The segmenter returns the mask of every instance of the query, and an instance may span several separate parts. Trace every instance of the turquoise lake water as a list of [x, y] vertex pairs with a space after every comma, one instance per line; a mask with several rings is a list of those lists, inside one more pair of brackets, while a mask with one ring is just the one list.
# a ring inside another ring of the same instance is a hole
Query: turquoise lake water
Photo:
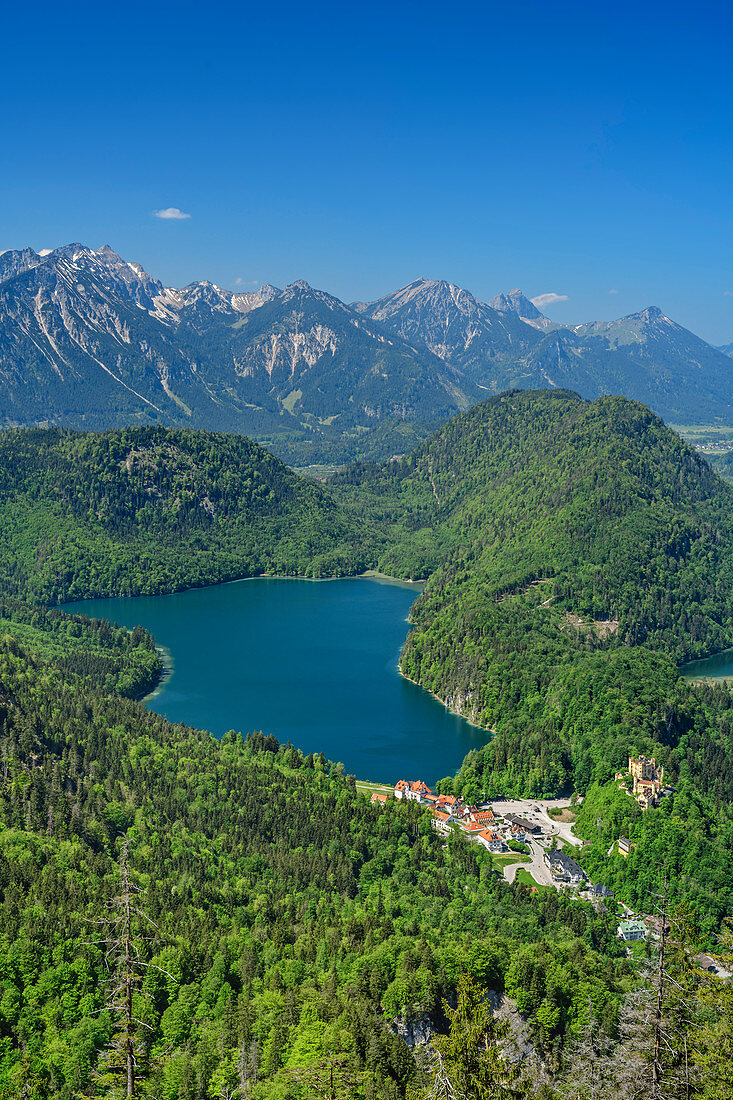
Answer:
[[687, 679], [703, 678], [717, 680], [733, 680], [733, 649], [728, 649], [707, 658], [690, 662], [680, 667], [680, 674]]
[[364, 578], [315, 582], [295, 579], [257, 578], [157, 597], [134, 597], [79, 601], [64, 607], [131, 628], [140, 623], [172, 654], [172, 673], [146, 705], [171, 719], [210, 730], [219, 737], [230, 728], [245, 733], [259, 729], [298, 746], [304, 753], [321, 752], [359, 778], [393, 782], [400, 778], [420, 778], [430, 783], [457, 770], [466, 752], [487, 742], [486, 732], [451, 714], [432, 695], [401, 677], [396, 664], [408, 629], [407, 614], [418, 593], [416, 588]]

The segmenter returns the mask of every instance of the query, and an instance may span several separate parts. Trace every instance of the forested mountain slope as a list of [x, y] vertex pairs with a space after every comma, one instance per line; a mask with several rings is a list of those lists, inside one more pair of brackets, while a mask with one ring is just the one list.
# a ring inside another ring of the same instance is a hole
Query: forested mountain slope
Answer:
[[[603, 1023], [622, 1055], [604, 1074], [648, 1063], [648, 1035], [619, 1036], [619, 1004], [638, 981], [611, 919], [568, 897], [507, 885], [494, 873], [490, 855], [459, 836], [442, 837], [420, 806], [395, 802], [372, 806], [339, 767], [257, 734], [222, 738], [168, 722], [128, 698], [145, 690], [159, 669], [150, 636], [31, 606], [20, 598], [166, 590], [267, 569], [325, 575], [378, 563], [395, 574], [429, 576], [401, 661], [406, 673], [497, 734], [439, 787], [467, 795], [548, 794], [573, 787], [587, 795], [578, 826], [588, 843], [583, 862], [634, 904], [647, 908], [667, 877], [670, 901], [684, 901], [698, 947], [733, 911], [733, 697], [723, 689], [693, 688], [679, 679], [674, 660], [725, 644], [731, 631], [731, 490], [648, 409], [616, 397], [589, 403], [569, 392], [504, 393], [448, 423], [414, 454], [386, 466], [351, 468], [330, 492], [302, 479], [244, 438], [148, 427], [95, 434], [29, 430], [0, 433], [1, 580], [18, 594], [0, 601], [0, 705], [0, 1099], [54, 1100], [114, 1096], [124, 1087], [125, 1043], [135, 1044], [136, 1095], [154, 1100], [309, 1100], [320, 1091], [355, 1100], [429, 1100], [435, 1067], [412, 1055], [397, 1031], [430, 1024], [445, 1032], [463, 974], [478, 982], [476, 1014], [490, 988], [515, 998], [532, 1084], [545, 1100], [578, 1096], [567, 1076], [597, 1069], [574, 1042]], [[633, 751], [655, 752], [678, 790], [645, 815], [609, 778]], [[715, 1052], [730, 1019], [712, 1001], [701, 1008], [707, 1031], [696, 1034], [692, 1061]], [[117, 931], [127, 895], [132, 902], [130, 967]], [[637, 846], [626, 862], [608, 852], [621, 827]], [[127, 973], [134, 988], [131, 1007], [112, 993]], [[503, 1072], [496, 1045], [486, 1055]]]
[[675, 661], [730, 645], [733, 616], [733, 495], [702, 459], [644, 407], [617, 397], [587, 403], [571, 392], [508, 392], [454, 419], [407, 458], [380, 468], [351, 468], [336, 487], [342, 499], [386, 531], [379, 568], [399, 575], [431, 577], [412, 611], [413, 626], [402, 655], [402, 671], [474, 720], [497, 730], [497, 736], [465, 767], [460, 780], [479, 790], [549, 793], [573, 783], [582, 787], [592, 777], [605, 780], [632, 749], [674, 736]]
[[67, 430], [13, 430], [0, 433], [0, 576], [4, 590], [53, 602], [81, 596], [163, 592], [265, 572], [340, 576], [365, 568], [363, 552], [353, 523], [317, 484], [301, 479], [261, 447], [244, 437], [159, 428], [131, 428], [103, 433], [78, 433]]
[[[91, 677], [83, 680], [7, 640], [0, 642], [0, 707], [4, 768], [0, 792], [0, 887], [2, 891], [0, 1034], [0, 1096], [53, 1100], [116, 1095], [125, 1083], [124, 1044], [129, 1034], [135, 1053], [136, 1096], [203, 1100], [246, 1095], [257, 1100], [309, 1100], [333, 1071], [338, 1096], [375, 1100], [426, 1097], [430, 1079], [391, 1024], [396, 1016], [445, 1028], [441, 997], [452, 998], [460, 975], [469, 970], [481, 985], [520, 997], [535, 1060], [560, 1071], [562, 1052], [591, 1003], [596, 1018], [611, 1027], [633, 974], [610, 920], [597, 915], [589, 905], [506, 886], [493, 875], [490, 856], [456, 835], [446, 845], [420, 807], [395, 802], [373, 807], [335, 767], [257, 734], [245, 742], [233, 733], [218, 741], [206, 733], [169, 723], [134, 703], [107, 695]], [[110, 947], [125, 894], [125, 863], [132, 893], [132, 967], [123, 962], [124, 946]], [[132, 974], [134, 1019], [128, 1032], [124, 1004], [112, 992], [125, 971]]]

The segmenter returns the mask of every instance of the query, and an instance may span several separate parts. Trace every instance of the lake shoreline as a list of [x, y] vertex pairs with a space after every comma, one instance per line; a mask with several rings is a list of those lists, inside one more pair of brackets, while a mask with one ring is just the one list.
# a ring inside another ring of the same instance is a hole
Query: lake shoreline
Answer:
[[151, 700], [163, 690], [167, 683], [171, 678], [175, 669], [175, 664], [171, 650], [167, 647], [156, 643], [155, 647], [156, 651], [161, 658], [162, 665], [161, 670], [151, 690], [147, 691], [143, 694], [135, 697], [136, 702], [146, 703]]
[[438, 702], [451, 714], [461, 719], [466, 722], [474, 728], [488, 734], [486, 744], [495, 736], [496, 731], [489, 727], [482, 726], [472, 720], [465, 715], [449, 706], [447, 702], [438, 695], [425, 687], [416, 680], [404, 673], [400, 663], [398, 662], [397, 668], [402, 678], [408, 681], [427, 693]]
[[[678, 668], [678, 673], [682, 679], [689, 683], [724, 684], [733, 680], [733, 647], [729, 647], [705, 658], [700, 658], [686, 662]], [[714, 663], [722, 661], [722, 667], [729, 669], [719, 674], [715, 672]], [[706, 672], [705, 666], [714, 665], [710, 672]], [[692, 668], [697, 668], [696, 672], [685, 671]]]
[[218, 739], [227, 729], [261, 730], [298, 746], [304, 753], [321, 752], [361, 780], [390, 784], [402, 777], [422, 775], [426, 782], [456, 774], [468, 752], [483, 746], [491, 733], [469, 721], [422, 686], [408, 683], [399, 665], [409, 622], [409, 609], [420, 593], [421, 584], [374, 573], [370, 576], [327, 578], [345, 581], [362, 580], [362, 584], [324, 585], [294, 583], [313, 578], [261, 576], [258, 584], [231, 586], [233, 581], [166, 594], [69, 601], [63, 610], [113, 622], [128, 629], [142, 624], [154, 637], [161, 677], [153, 684], [150, 680], [138, 700], [173, 723], [182, 722], [213, 733]]

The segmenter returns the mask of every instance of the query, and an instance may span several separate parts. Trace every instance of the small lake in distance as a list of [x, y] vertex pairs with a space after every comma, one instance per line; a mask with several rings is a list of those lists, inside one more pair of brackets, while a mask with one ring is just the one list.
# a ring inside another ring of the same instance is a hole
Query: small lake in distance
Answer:
[[727, 680], [733, 680], [733, 649], [727, 649], [704, 659], [692, 661], [680, 666], [679, 671], [681, 676], [686, 679], [702, 679], [722, 681]]
[[245, 734], [259, 729], [301, 749], [305, 754], [321, 752], [361, 779], [395, 782], [399, 778], [420, 778], [431, 784], [443, 776], [455, 773], [467, 752], [487, 742], [488, 734], [451, 713], [429, 693], [401, 677], [396, 664], [408, 630], [407, 615], [419, 588], [370, 578], [319, 581], [273, 578], [256, 578], [167, 595], [86, 600], [64, 605], [64, 610], [104, 618], [130, 628], [141, 623], [172, 656], [172, 673], [146, 704], [172, 721], [208, 729], [218, 736], [232, 728]]

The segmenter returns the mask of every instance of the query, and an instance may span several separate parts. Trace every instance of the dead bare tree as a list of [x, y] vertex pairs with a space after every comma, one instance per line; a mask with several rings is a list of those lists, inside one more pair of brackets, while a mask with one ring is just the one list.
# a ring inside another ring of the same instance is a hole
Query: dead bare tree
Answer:
[[588, 1003], [588, 1019], [567, 1053], [568, 1071], [561, 1088], [561, 1094], [564, 1100], [603, 1100], [611, 1094], [615, 1085], [612, 1063], [612, 1055], [615, 1044], [608, 1032], [594, 1017], [592, 1004]]
[[105, 934], [92, 942], [104, 948], [104, 960], [109, 976], [107, 983], [108, 991], [102, 1011], [108, 1010], [116, 1024], [116, 1033], [106, 1052], [106, 1060], [97, 1075], [111, 1081], [108, 1086], [117, 1092], [116, 1081], [122, 1077], [121, 1094], [128, 1098], [136, 1097], [138, 1070], [140, 1058], [140, 1029], [152, 1030], [150, 1025], [135, 1015], [135, 997], [141, 990], [145, 970], [150, 967], [167, 974], [163, 969], [143, 959], [143, 945], [151, 939], [150, 928], [157, 930], [157, 926], [138, 904], [141, 888], [134, 882], [130, 868], [129, 839], [124, 838], [118, 865], [119, 889], [107, 902], [107, 913], [93, 922], [102, 928]]
[[696, 1088], [696, 1070], [690, 1047], [690, 1038], [699, 1007], [696, 991], [697, 980], [691, 968], [687, 946], [689, 919], [684, 907], [672, 912], [669, 902], [668, 876], [665, 869], [662, 893], [656, 906], [658, 935], [652, 959], [641, 975], [641, 985], [625, 1000], [620, 1019], [620, 1043], [614, 1055], [617, 1096], [630, 1098], [643, 1097], [647, 1100], [691, 1100]]
[[258, 1081], [260, 1055], [257, 1039], [246, 1039], [242, 1042], [238, 1062], [239, 1087], [241, 1100], [246, 1100], [251, 1094]]

